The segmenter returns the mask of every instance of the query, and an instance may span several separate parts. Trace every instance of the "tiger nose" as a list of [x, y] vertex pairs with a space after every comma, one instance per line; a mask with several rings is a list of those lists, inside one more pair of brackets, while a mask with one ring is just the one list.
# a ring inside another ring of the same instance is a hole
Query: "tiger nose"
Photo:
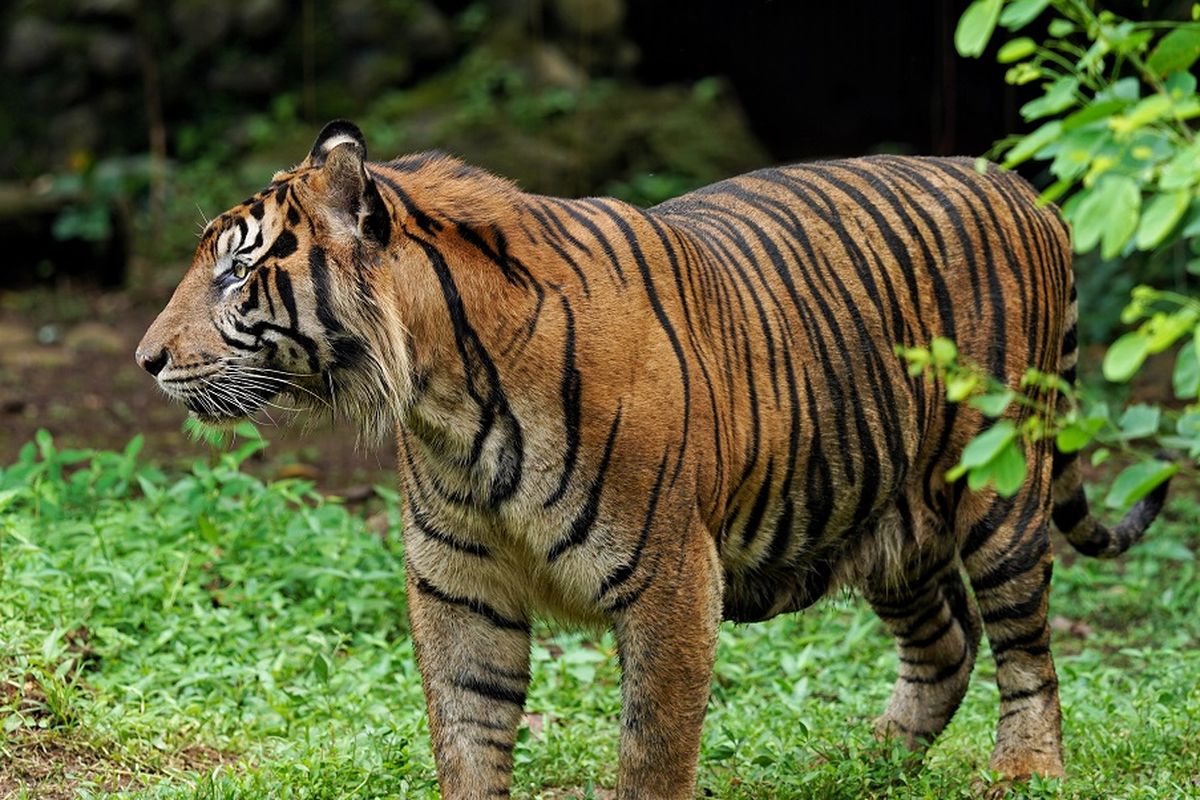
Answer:
[[150, 350], [139, 348], [135, 354], [135, 358], [138, 364], [150, 374], [156, 377], [165, 366], [169, 358], [168, 352], [165, 348], [160, 350], [156, 353]]

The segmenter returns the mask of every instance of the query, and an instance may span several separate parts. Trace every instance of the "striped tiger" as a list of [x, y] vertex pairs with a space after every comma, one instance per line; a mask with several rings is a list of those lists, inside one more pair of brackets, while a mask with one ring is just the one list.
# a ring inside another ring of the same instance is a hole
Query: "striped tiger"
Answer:
[[436, 152], [371, 163], [359, 128], [339, 120], [326, 125], [304, 162], [207, 226], [189, 271], [138, 347], [136, 358], [165, 391], [204, 421], [244, 419], [279, 398], [345, 414], [368, 434], [395, 435], [405, 504], [403, 533], [411, 630], [421, 671], [440, 787], [445, 798], [506, 797], [529, 678], [530, 618], [535, 614], [612, 628], [622, 669], [619, 798], [692, 797], [719, 623], [762, 620], [809, 606], [839, 586], [859, 589], [897, 640], [900, 673], [876, 731], [919, 750], [947, 725], [964, 695], [984, 630], [995, 656], [1001, 706], [991, 767], [1009, 779], [1062, 775], [1061, 717], [1047, 624], [1052, 522], [1086, 555], [1116, 556], [1140, 537], [1165, 502], [1163, 485], [1111, 529], [1090, 517], [1075, 456], [1055, 453], [1051, 439], [1025, 445], [1026, 481], [1012, 498], [945, 480], [967, 442], [991, 423], [970, 407], [946, 402], [942, 385], [908, 373], [893, 349], [944, 337], [1018, 393], [1027, 367], [1074, 380], [1077, 313], [1068, 227], [1019, 176], [961, 159], [874, 157], [765, 169], [708, 186], [646, 210], [610, 198], [566, 199], [523, 193], [507, 181]]

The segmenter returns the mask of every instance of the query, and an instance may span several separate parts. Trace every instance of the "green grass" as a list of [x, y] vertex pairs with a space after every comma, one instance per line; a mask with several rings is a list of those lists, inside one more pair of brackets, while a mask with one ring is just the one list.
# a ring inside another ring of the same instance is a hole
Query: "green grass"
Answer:
[[[136, 443], [124, 453], [60, 452], [43, 436], [0, 474], [0, 798], [132, 796], [163, 799], [436, 797], [418, 674], [406, 630], [401, 558], [395, 534], [383, 540], [359, 516], [294, 481], [265, 485], [237, 469], [254, 444], [171, 478], [138, 460]], [[700, 766], [701, 791], [718, 798], [968, 797], [972, 781], [984, 775], [998, 704], [990, 655], [983, 653], [964, 706], [919, 769], [873, 743], [869, 722], [886, 701], [895, 665], [891, 644], [870, 611], [855, 599], [836, 598], [804, 613], [757, 625], [724, 627]], [[1195, 551], [1200, 544], [1200, 504], [1182, 488], [1149, 539], [1116, 564], [1076, 559], [1056, 570], [1052, 613], [1085, 626], [1056, 634], [1069, 778], [1024, 786], [1024, 797], [1200, 798], [1200, 592]], [[618, 679], [612, 639], [539, 627], [527, 720], [516, 751], [517, 796], [602, 795], [615, 784], [617, 755]], [[397, 522], [396, 497], [386, 492], [381, 512]]]

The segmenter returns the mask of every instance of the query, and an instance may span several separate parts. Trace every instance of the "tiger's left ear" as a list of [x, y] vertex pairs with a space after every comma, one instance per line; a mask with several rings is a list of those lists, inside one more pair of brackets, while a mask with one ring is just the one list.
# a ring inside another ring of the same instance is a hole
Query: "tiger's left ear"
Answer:
[[390, 214], [374, 181], [366, 167], [366, 145], [363, 135], [357, 126], [345, 120], [336, 120], [327, 124], [318, 136], [306, 161], [306, 165], [320, 169], [330, 210], [354, 227], [359, 237], [385, 246], [390, 238]]

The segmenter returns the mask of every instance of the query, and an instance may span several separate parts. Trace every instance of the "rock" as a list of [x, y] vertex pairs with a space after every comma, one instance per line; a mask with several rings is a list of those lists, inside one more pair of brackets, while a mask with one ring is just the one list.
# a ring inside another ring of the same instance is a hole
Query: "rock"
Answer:
[[17, 19], [10, 30], [4, 49], [4, 63], [7, 68], [17, 72], [29, 72], [48, 65], [56, 59], [62, 44], [62, 34], [56, 26], [38, 17], [26, 16]]
[[121, 334], [111, 327], [99, 322], [89, 321], [80, 323], [71, 328], [62, 338], [62, 343], [67, 349], [77, 352], [89, 352], [111, 354], [119, 354], [132, 349]]
[[625, 11], [623, 0], [554, 0], [553, 5], [556, 16], [562, 24], [572, 32], [587, 36], [604, 36], [618, 33]]

